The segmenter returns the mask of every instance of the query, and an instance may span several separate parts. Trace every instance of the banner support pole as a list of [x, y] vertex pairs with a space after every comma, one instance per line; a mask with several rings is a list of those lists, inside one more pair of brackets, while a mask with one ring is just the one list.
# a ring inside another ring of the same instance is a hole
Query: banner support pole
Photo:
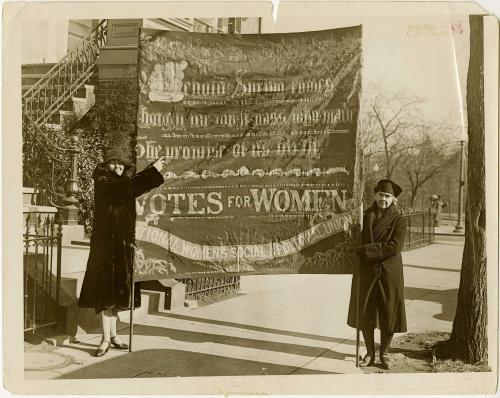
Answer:
[[132, 257], [131, 259], [132, 263], [132, 267], [130, 279], [131, 286], [130, 290], [131, 294], [130, 299], [130, 303], [129, 324], [129, 352], [132, 352], [133, 348], [133, 326], [134, 304], [135, 289], [134, 276], [134, 258]]
[[[360, 283], [361, 269], [361, 265], [358, 261], [356, 268], [356, 361], [355, 363], [357, 368], [359, 368], [359, 359], [360, 337], [360, 329], [359, 325], [360, 321]], [[364, 230], [363, 229], [363, 225], [364, 221], [363, 220], [364, 202], [362, 201], [360, 216], [360, 227], [361, 225], [360, 231]], [[363, 311], [364, 314], [364, 308]]]
[[359, 366], [359, 354], [360, 338], [359, 317], [359, 311], [360, 289], [360, 282], [359, 275], [360, 274], [356, 275], [356, 365], [357, 369]]

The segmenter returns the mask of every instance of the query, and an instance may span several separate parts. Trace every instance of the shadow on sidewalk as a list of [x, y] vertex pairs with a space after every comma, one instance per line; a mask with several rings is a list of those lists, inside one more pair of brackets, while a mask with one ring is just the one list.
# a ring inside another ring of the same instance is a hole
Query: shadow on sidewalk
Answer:
[[332, 343], [341, 343], [351, 345], [355, 345], [355, 340], [326, 336], [312, 334], [264, 327], [233, 322], [217, 320], [172, 313], [155, 313], [154, 316], [159, 316], [176, 319], [209, 324], [214, 325], [224, 326], [261, 332], [308, 339]]
[[284, 353], [315, 358], [319, 356], [329, 359], [344, 360], [350, 357], [354, 357], [354, 355], [334, 351], [325, 347], [306, 346], [304, 345], [247, 338], [237, 337], [176, 329], [162, 327], [148, 326], [139, 324], [134, 327], [134, 335], [138, 336], [167, 337], [173, 340], [189, 343], [216, 343], [221, 345], [225, 345]]
[[98, 340], [98, 342], [94, 344], [82, 341], [78, 339], [75, 339], [71, 344], [66, 347], [88, 353], [90, 356], [94, 356], [95, 352], [98, 347], [100, 340]]
[[290, 366], [250, 360], [232, 358], [223, 356], [168, 349], [147, 349], [130, 353], [114, 358], [68, 373], [61, 377], [66, 379], [115, 378], [132, 378], [182, 376], [234, 376], [257, 375], [288, 375], [295, 372], [299, 369], [301, 374], [333, 374], [335, 373], [318, 370], [305, 369], [295, 366]]
[[437, 271], [452, 272], [456, 273], [460, 273], [461, 271], [460, 269], [456, 269], [437, 267], [433, 267], [418, 265], [404, 264], [404, 267], [427, 270]]
[[441, 304], [442, 312], [438, 314], [433, 315], [433, 318], [449, 322], [453, 321], [455, 315], [458, 292], [458, 289], [434, 290], [410, 287], [405, 287], [405, 300], [413, 300], [433, 302]]

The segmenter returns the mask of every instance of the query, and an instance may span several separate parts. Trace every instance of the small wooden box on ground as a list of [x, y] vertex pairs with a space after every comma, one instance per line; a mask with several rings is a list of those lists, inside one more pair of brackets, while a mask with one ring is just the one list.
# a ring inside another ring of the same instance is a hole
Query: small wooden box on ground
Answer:
[[164, 302], [163, 309], [160, 304], [160, 309], [175, 311], [184, 308], [184, 303], [185, 299], [186, 289], [185, 285], [173, 279], [164, 279], [160, 280], [145, 281], [141, 282], [141, 289], [147, 290], [158, 291], [164, 293]]

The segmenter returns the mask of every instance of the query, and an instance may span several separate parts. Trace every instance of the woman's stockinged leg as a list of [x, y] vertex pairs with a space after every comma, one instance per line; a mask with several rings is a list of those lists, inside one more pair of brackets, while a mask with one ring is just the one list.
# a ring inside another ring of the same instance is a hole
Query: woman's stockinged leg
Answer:
[[101, 311], [101, 324], [103, 337], [102, 340], [110, 342], [111, 338], [112, 316], [112, 312], [111, 308], [106, 310]]
[[117, 318], [118, 310], [115, 308], [112, 309], [111, 321], [110, 336], [114, 339], [117, 335], [116, 327], [117, 323]]
[[111, 344], [111, 323], [112, 313], [110, 309], [101, 311], [101, 319], [102, 335], [102, 339], [100, 344], [96, 351], [95, 355], [98, 357], [103, 356], [108, 351]]
[[365, 345], [367, 350], [367, 354], [374, 358], [375, 354], [375, 350], [374, 333], [374, 329], [372, 328], [368, 327], [362, 329], [363, 339], [364, 337]]
[[383, 369], [389, 370], [390, 368], [389, 360], [386, 355], [392, 340], [394, 333], [388, 332], [384, 329], [381, 329], [381, 336], [380, 353], [380, 357], [381, 365]]
[[374, 366], [375, 354], [374, 329], [371, 326], [362, 328], [362, 332], [365, 343], [366, 349], [367, 349], [367, 353], [360, 363], [360, 367], [370, 366]]
[[384, 356], [387, 352], [390, 346], [394, 333], [386, 332], [385, 330], [381, 330], [381, 337], [380, 354]]
[[118, 309], [114, 308], [112, 311], [111, 322], [111, 330], [110, 328], [111, 342], [113, 346], [114, 347], [120, 349], [127, 349], [129, 348], [128, 344], [122, 342], [118, 336], [117, 337], [117, 332], [116, 328], [117, 322]]

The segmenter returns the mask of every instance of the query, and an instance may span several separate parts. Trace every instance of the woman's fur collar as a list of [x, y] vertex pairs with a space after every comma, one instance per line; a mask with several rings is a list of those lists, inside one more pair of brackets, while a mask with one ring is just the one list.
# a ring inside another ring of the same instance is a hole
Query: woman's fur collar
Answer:
[[98, 164], [98, 165], [94, 171], [92, 176], [95, 181], [98, 177], [108, 177], [115, 178], [130, 177], [130, 167], [126, 166], [125, 165], [124, 170], [121, 176], [120, 176], [113, 171], [109, 169], [106, 163], [104, 163], [106, 162]]
[[381, 217], [377, 220], [377, 215], [378, 207], [375, 201], [366, 211], [365, 216], [366, 223], [365, 226], [368, 230], [367, 229], [368, 236], [371, 242], [374, 242], [380, 239], [384, 234], [385, 229], [392, 224], [394, 220], [398, 217], [399, 213], [397, 206], [395, 204], [391, 204], [383, 213]]

